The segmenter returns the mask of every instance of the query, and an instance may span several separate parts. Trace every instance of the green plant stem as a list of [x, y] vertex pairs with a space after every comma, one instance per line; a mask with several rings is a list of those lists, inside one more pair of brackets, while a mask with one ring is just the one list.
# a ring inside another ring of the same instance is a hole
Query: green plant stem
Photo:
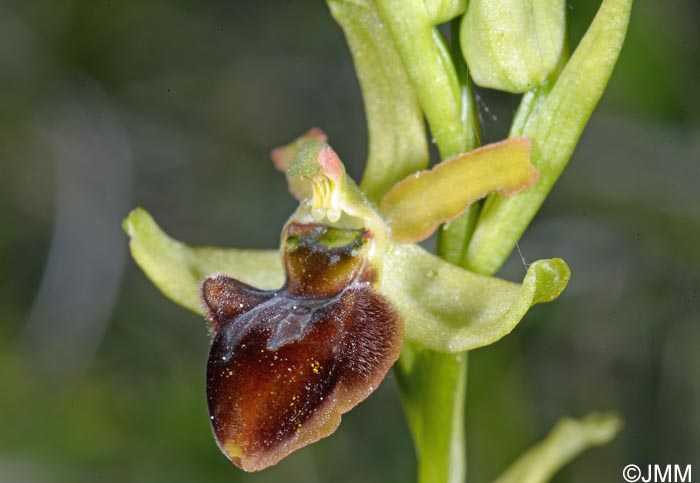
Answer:
[[453, 354], [443, 354], [421, 348], [405, 340], [403, 353], [396, 367], [396, 372], [403, 402], [418, 457], [418, 481], [422, 483], [434, 482], [461, 483], [465, 481], [466, 471], [465, 420], [464, 422], [467, 376], [467, 353]]
[[[460, 483], [465, 481], [467, 468], [465, 415], [468, 357], [466, 352], [458, 354], [444, 354], [417, 347], [407, 342], [396, 371], [418, 458], [418, 483]], [[404, 39], [417, 39], [410, 31], [410, 22], [399, 22], [396, 18], [392, 33], [396, 43], [405, 42], [397, 47], [434, 133], [442, 158], [473, 149], [479, 144], [480, 131], [466, 67], [459, 49], [459, 42], [452, 40], [452, 53], [447, 53], [449, 64], [443, 61], [439, 70], [435, 61], [435, 71], [425, 67], [425, 57], [439, 58], [431, 49], [424, 31], [424, 49], [420, 53]], [[478, 207], [474, 207], [439, 232], [437, 255], [454, 264], [461, 265], [478, 213]], [[431, 107], [443, 103], [459, 108], [459, 114], [445, 115], [448, 109], [430, 111]], [[384, 10], [384, 19], [390, 23], [389, 13], [406, 10], [393, 4]], [[427, 81], [436, 71], [449, 80], [441, 84]], [[453, 31], [457, 29], [461, 18], [452, 22]]]

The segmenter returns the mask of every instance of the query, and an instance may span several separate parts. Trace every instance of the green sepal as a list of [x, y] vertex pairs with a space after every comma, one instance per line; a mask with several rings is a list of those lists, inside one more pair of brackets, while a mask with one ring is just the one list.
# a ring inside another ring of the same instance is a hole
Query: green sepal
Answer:
[[619, 416], [615, 414], [602, 414], [592, 413], [580, 420], [565, 418], [559, 421], [544, 440], [535, 445], [514, 462], [505, 472], [496, 479], [494, 483], [546, 483], [561, 468], [567, 464], [587, 448], [605, 444], [612, 440], [622, 427], [622, 422]]
[[169, 237], [156, 223], [148, 212], [141, 208], [135, 208], [123, 222], [123, 228], [130, 238], [130, 250], [134, 259], [148, 277], [161, 291], [167, 297], [178, 304], [201, 315], [205, 314], [200, 297], [200, 284], [208, 276], [215, 273], [223, 273], [255, 287], [265, 289], [277, 289], [285, 282], [281, 256], [279, 250], [246, 250], [203, 247], [191, 247]]
[[491, 277], [475, 274], [444, 261], [415, 245], [403, 245], [391, 244], [385, 256], [381, 290], [400, 312], [404, 318], [406, 338], [432, 350], [451, 353], [467, 351], [493, 343], [512, 331], [532, 305], [553, 300], [564, 290], [570, 277], [570, 269], [562, 259], [541, 260], [530, 264], [522, 284], [518, 284]]
[[327, 2], [333, 17], [342, 28], [351, 52], [362, 93], [367, 119], [369, 142], [368, 159], [360, 186], [370, 200], [377, 202], [392, 185], [411, 173], [426, 168], [429, 158], [424, 121], [416, 96], [390, 34], [379, 17], [373, 0], [328, 0]]

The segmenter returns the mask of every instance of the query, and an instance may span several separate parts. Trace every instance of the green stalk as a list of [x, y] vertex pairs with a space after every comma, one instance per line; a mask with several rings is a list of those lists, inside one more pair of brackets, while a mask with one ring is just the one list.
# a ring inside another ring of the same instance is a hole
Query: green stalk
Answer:
[[[420, 348], [407, 342], [396, 370], [402, 399], [413, 438], [418, 459], [418, 483], [463, 483], [466, 479], [466, 438], [465, 417], [468, 353], [444, 354]], [[433, 43], [428, 40], [425, 15], [408, 15], [405, 4], [401, 7], [385, 0], [379, 0], [379, 9], [392, 34], [413, 86], [430, 124], [443, 159], [475, 148], [479, 143], [480, 131], [466, 67], [460, 51], [457, 35], [460, 18], [453, 20], [452, 27], [453, 32], [452, 51], [448, 52], [443, 43], [433, 40], [441, 35], [431, 28]], [[454, 264], [461, 265], [478, 213], [478, 207], [474, 207], [439, 232], [437, 255]], [[414, 2], [411, 6], [421, 14], [421, 7]], [[422, 36], [424, 41], [420, 50], [416, 43]], [[445, 82], [431, 82], [436, 76]]]
[[408, 341], [404, 341], [404, 350], [395, 368], [404, 407], [418, 458], [418, 483], [463, 483], [466, 477], [465, 408], [467, 377], [467, 353], [453, 354], [443, 354], [421, 348]]

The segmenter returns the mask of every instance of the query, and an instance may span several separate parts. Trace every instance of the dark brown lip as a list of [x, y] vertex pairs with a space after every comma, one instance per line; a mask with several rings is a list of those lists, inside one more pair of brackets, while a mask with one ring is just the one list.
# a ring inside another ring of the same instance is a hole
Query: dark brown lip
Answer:
[[[202, 297], [212, 324], [213, 338], [207, 365], [207, 399], [212, 429], [219, 446], [236, 465], [248, 471], [259, 470], [275, 463], [291, 452], [332, 433], [340, 422], [340, 415], [355, 406], [376, 388], [399, 355], [402, 338], [402, 325], [394, 308], [373, 288], [377, 272], [367, 264], [365, 247], [372, 237], [367, 230], [332, 234], [317, 225], [290, 223], [285, 232], [285, 239], [294, 238], [284, 253], [287, 282], [277, 291], [259, 290], [224, 275], [215, 275], [205, 280], [202, 286]], [[326, 243], [337, 234], [342, 242], [347, 234], [348, 243]]]

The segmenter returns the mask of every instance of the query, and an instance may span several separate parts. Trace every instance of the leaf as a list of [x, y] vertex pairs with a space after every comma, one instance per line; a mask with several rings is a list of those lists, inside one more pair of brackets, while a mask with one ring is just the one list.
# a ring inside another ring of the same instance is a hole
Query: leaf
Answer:
[[430, 170], [420, 172], [403, 180], [393, 187], [381, 201], [380, 210], [392, 230], [392, 238], [396, 241], [404, 243], [419, 241], [429, 237], [441, 223], [453, 220], [466, 210], [470, 204], [492, 192], [506, 194], [513, 193], [533, 184], [537, 178], [537, 171], [530, 162], [530, 141], [519, 138], [513, 138], [464, 153], [437, 165]]
[[615, 414], [597, 414], [593, 413], [580, 420], [566, 418], [559, 421], [545, 439], [530, 449], [511, 465], [494, 483], [544, 483], [550, 480], [554, 473], [571, 461], [587, 448], [605, 444], [612, 440], [622, 426], [622, 420]]
[[512, 331], [532, 305], [554, 300], [567, 285], [570, 275], [569, 267], [560, 259], [541, 260], [531, 264], [521, 285], [496, 278], [475, 274], [444, 261], [415, 245], [400, 245], [392, 244], [385, 257], [383, 278], [381, 290], [404, 316], [405, 338], [435, 351], [456, 353], [470, 350], [493, 343]]
[[633, 0], [604, 0], [590, 27], [549, 92], [526, 94], [523, 99], [530, 111], [525, 120], [520, 115], [511, 136], [526, 137], [533, 141], [533, 163], [540, 172], [538, 183], [531, 188], [511, 197], [506, 198], [496, 194], [489, 196], [483, 206], [478, 223], [467, 253], [468, 268], [481, 273], [492, 273], [501, 266], [532, 219], [566, 165], [590, 116], [606, 86], [623, 45]]
[[194, 312], [204, 315], [204, 311], [200, 297], [200, 285], [205, 278], [214, 273], [222, 273], [259, 288], [273, 289], [278, 288], [284, 283], [281, 254], [276, 250], [245, 250], [204, 247], [190, 247], [169, 237], [156, 223], [148, 212], [141, 208], [135, 208], [124, 221], [123, 227], [130, 238], [130, 248], [132, 256], [147, 276], [168, 298]]
[[369, 153], [364, 175], [360, 186], [370, 200], [377, 202], [393, 184], [411, 173], [425, 168], [428, 163], [428, 149], [423, 118], [415, 93], [409, 82], [406, 72], [390, 36], [378, 15], [373, 0], [328, 0], [330, 11], [344, 32], [351, 52], [361, 89], [366, 112], [369, 137]]

